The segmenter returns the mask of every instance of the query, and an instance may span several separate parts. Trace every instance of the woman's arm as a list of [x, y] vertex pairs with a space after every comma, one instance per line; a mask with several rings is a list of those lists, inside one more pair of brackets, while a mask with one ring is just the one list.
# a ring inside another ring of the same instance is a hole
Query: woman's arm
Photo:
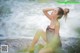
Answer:
[[58, 21], [55, 26], [55, 35], [59, 35], [59, 33], [60, 25]]
[[55, 9], [53, 8], [47, 8], [42, 10], [46, 11], [51, 11]]
[[47, 12], [49, 11], [53, 11], [55, 9], [51, 8], [45, 8], [47, 9], [43, 9], [43, 13], [51, 20], [52, 20], [53, 15], [51, 15]]

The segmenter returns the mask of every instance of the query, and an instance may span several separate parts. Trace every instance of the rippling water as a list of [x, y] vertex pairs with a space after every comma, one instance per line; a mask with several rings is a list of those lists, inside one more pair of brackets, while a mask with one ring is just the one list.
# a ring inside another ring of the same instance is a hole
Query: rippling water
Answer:
[[[71, 51], [75, 51], [77, 50], [73, 49], [74, 47], [75, 46], [71, 46], [75, 41], [76, 43], [78, 39], [79, 41], [80, 29], [80, 6], [79, 4], [75, 4], [74, 6], [74, 4], [70, 4], [66, 5], [55, 3], [57, 2], [52, 2], [44, 3], [38, 2], [38, 0], [33, 1], [35, 0], [0, 0], [0, 38], [2, 42], [2, 39], [6, 39], [7, 37], [7, 39], [11, 38], [9, 39], [20, 38], [29, 38], [29, 36], [31, 40], [35, 34], [37, 30], [42, 29], [45, 31], [46, 27], [48, 26], [50, 22], [45, 16], [42, 11], [43, 8], [51, 7], [55, 8], [56, 7], [60, 7], [58, 6], [65, 8], [63, 7], [68, 7], [70, 9], [70, 13], [69, 14], [66, 22], [65, 22], [63, 17], [60, 21], [61, 26], [60, 33], [60, 34], [64, 49], [65, 44], [66, 44], [72, 48], [73, 50]], [[66, 53], [69, 53], [67, 50]], [[15, 42], [14, 40], [13, 44]]]

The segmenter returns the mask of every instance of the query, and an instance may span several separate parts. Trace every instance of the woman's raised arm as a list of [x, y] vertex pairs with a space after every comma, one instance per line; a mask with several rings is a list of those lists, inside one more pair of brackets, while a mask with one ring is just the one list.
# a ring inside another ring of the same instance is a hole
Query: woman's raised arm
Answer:
[[52, 11], [55, 9], [53, 8], [45, 8], [47, 9], [43, 9], [43, 13], [51, 20], [52, 20], [53, 15], [51, 15], [47, 12]]

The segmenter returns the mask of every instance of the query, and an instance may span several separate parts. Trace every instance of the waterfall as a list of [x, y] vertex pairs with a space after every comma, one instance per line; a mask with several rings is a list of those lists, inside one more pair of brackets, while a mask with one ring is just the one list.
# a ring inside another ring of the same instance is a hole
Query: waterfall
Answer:
[[[65, 53], [69, 52], [68, 51], [69, 46], [73, 49], [72, 52], [74, 49], [74, 45], [77, 43], [75, 42], [79, 43], [75, 40], [79, 40], [75, 38], [79, 38], [78, 36], [80, 33], [75, 31], [75, 30], [77, 27], [80, 28], [80, 17], [79, 19], [80, 15], [80, 11], [79, 13], [80, 9], [80, 4], [65, 4], [67, 5], [56, 3], [58, 2], [55, 2], [52, 0], [50, 1], [53, 1], [54, 2], [47, 2], [43, 3], [45, 2], [40, 2], [37, 0], [0, 0], [0, 38], [5, 38], [3, 37], [12, 38], [16, 38], [20, 37], [20, 38], [24, 37], [22, 38], [27, 37], [31, 37], [31, 39], [33, 38], [37, 30], [41, 29], [45, 31], [47, 26], [48, 26], [50, 22], [51, 21], [47, 19], [49, 18], [45, 18], [47, 17], [43, 14], [42, 9], [50, 7], [50, 8], [53, 7], [51, 8], [60, 7], [64, 8], [66, 7], [70, 9], [70, 14], [69, 12], [67, 20], [65, 23], [64, 19], [63, 17], [60, 21], [59, 19], [61, 25], [60, 32], [61, 40], [63, 44], [64, 51], [66, 51]], [[13, 43], [18, 43], [14, 41], [13, 41]], [[14, 48], [13, 52], [15, 50]], [[78, 1], [80, 0], [75, 0]], [[66, 49], [67, 47], [67, 51]], [[76, 49], [75, 50], [76, 52]]]

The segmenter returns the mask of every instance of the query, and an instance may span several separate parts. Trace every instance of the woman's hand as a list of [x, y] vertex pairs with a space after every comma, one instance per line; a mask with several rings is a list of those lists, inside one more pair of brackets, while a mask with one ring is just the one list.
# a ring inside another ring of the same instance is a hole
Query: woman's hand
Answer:
[[55, 9], [51, 8], [45, 8], [47, 9], [43, 9], [43, 12], [51, 21], [53, 17], [53, 15], [51, 15], [47, 12], [49, 11], [53, 11]]
[[42, 10], [44, 11], [42, 12], [47, 11], [45, 12], [49, 11], [53, 11], [55, 9], [53, 8], [47, 8]]

